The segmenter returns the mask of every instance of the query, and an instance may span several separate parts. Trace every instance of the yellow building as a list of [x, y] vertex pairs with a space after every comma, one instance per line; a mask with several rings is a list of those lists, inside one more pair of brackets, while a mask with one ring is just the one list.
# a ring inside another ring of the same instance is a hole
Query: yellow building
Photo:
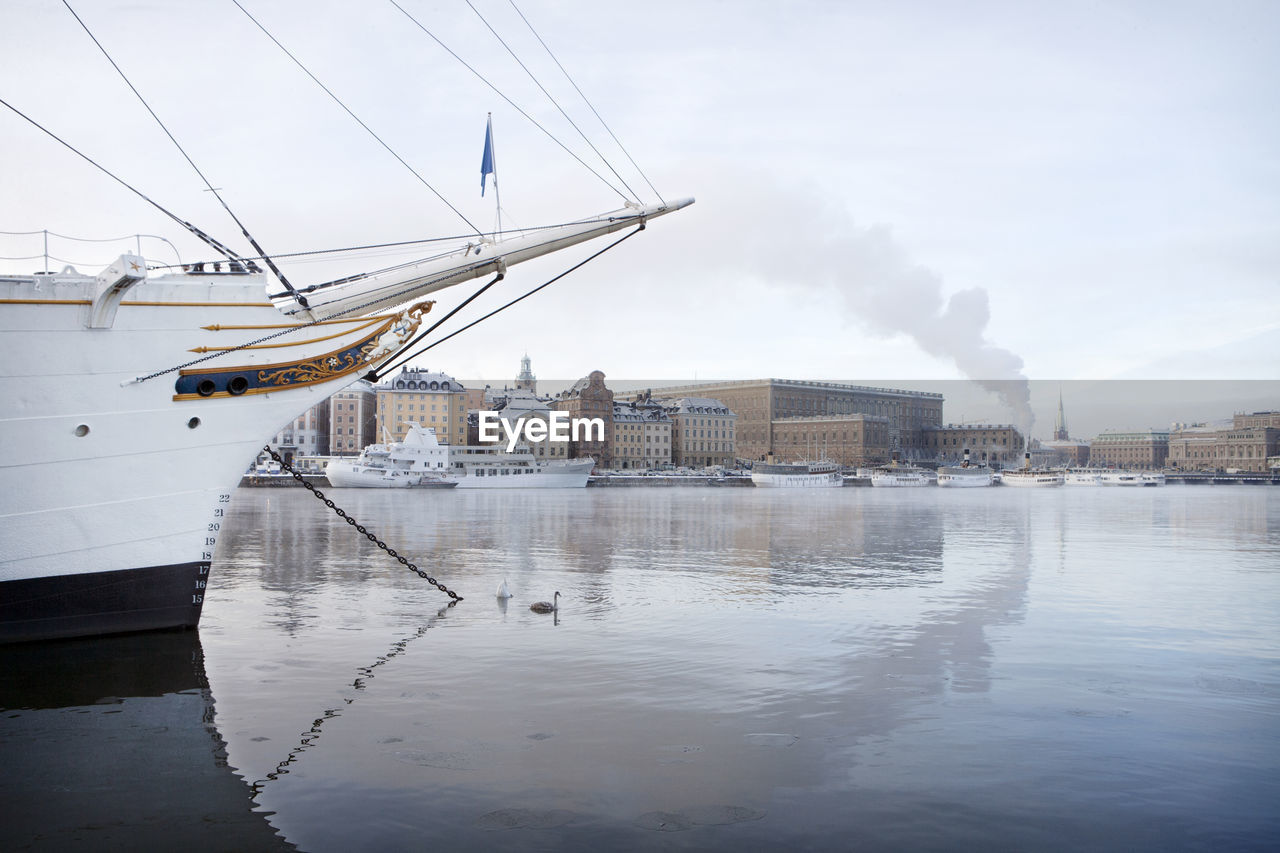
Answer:
[[380, 440], [400, 441], [405, 437], [410, 420], [435, 430], [438, 441], [444, 444], [465, 445], [467, 434], [467, 393], [462, 384], [446, 374], [418, 369], [403, 368], [401, 373], [376, 386], [378, 436]]

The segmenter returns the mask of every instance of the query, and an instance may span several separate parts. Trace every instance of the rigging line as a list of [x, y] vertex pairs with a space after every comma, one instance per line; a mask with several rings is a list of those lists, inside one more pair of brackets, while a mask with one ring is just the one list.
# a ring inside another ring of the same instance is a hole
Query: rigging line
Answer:
[[[414, 346], [495, 284], [505, 278], [505, 273], [499, 272], [495, 277], [481, 287], [430, 327], [416, 336], [401, 347], [402, 350]], [[364, 378], [372, 383], [381, 375], [387, 375], [374, 367]], [[388, 365], [387, 370], [393, 369], [395, 365]]]
[[467, 4], [486, 27], [560, 113], [579, 134], [583, 140], [608, 168], [617, 179], [631, 194], [636, 200], [640, 201], [638, 194], [632, 189], [607, 159], [596, 147], [545, 87], [472, 3], [471, 0], [466, 0]]
[[388, 0], [413, 23], [466, 68], [521, 115], [529, 121], [598, 179], [622, 198], [625, 202], [630, 203], [630, 199], [596, 171], [524, 110], [520, 107], [479, 72], [445, 44], [395, 0]]
[[[229, 260], [233, 261], [246, 260], [239, 257], [237, 253], [202, 230], [168, 210], [149, 197], [45, 127], [5, 100], [0, 97], [0, 103], [44, 133], [158, 210], [172, 219]], [[250, 268], [257, 272], [256, 266], [249, 262]]]
[[552, 284], [583, 266], [646, 228], [643, 220], [637, 228], [551, 279], [476, 320], [417, 351], [409, 355], [399, 357], [391, 364], [387, 364], [387, 370], [400, 365], [415, 357], [419, 356], [438, 345], [484, 321]]
[[[295, 258], [328, 254], [335, 254], [379, 249], [394, 248], [433, 243], [459, 241], [474, 236], [469, 234], [444, 237], [351, 246], [329, 249], [323, 249], [286, 253], [275, 253], [274, 258]], [[583, 219], [546, 225], [511, 228], [494, 233], [499, 237], [511, 234], [523, 234], [529, 232], [558, 228], [568, 225], [579, 224]], [[164, 269], [192, 265], [190, 264], [156, 264], [148, 269]], [[418, 259], [387, 269], [393, 269], [419, 262], [424, 259]], [[10, 233], [19, 234], [39, 234], [44, 232], [0, 232], [0, 234]], [[259, 257], [238, 258], [245, 261], [263, 259]], [[354, 276], [338, 280], [344, 281], [361, 276]], [[430, 257], [439, 257], [451, 253], [446, 251], [440, 255]], [[312, 285], [308, 290], [325, 285]], [[379, 270], [374, 272], [383, 272], [387, 270]], [[373, 273], [360, 274], [368, 275]]]
[[526, 24], [530, 30], [571, 84], [614, 141], [662, 204], [666, 204], [665, 200], [657, 190], [604, 120], [549, 47], [513, 0], [509, 0], [512, 7]]
[[[88, 27], [71, 6], [68, 0], [63, 0], [64, 4], [120, 76], [133, 92], [205, 184], [208, 189], [218, 200], [228, 214], [241, 229], [243, 235], [257, 252], [261, 255], [272, 272], [290, 292], [294, 292], [293, 286], [248, 231], [244, 225], [227, 204], [218, 191], [201, 171], [158, 116]], [[298, 298], [303, 307], [307, 307], [305, 298], [299, 296]]]
[[463, 214], [429, 183], [376, 133], [363, 121], [335, 94], [326, 86], [292, 53], [278, 40], [237, 0], [233, 0], [236, 6], [310, 78], [327, 94], [353, 119], [362, 127], [429, 190], [479, 236], [483, 237], [483, 233]]

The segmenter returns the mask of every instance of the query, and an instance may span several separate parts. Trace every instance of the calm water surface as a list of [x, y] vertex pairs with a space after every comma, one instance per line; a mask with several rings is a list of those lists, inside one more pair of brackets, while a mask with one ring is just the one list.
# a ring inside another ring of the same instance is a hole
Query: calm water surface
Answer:
[[[1157, 489], [783, 490], [688, 488], [594, 489], [538, 493], [331, 490], [337, 503], [466, 599], [455, 607], [299, 490], [238, 490], [221, 537], [197, 643], [207, 678], [205, 724], [256, 817], [303, 850], [470, 849], [495, 850], [1036, 849], [1277, 849], [1280, 833], [1280, 489], [1171, 486]], [[528, 605], [562, 592], [558, 615], [534, 615]], [[493, 593], [504, 577], [516, 596], [504, 608]]]

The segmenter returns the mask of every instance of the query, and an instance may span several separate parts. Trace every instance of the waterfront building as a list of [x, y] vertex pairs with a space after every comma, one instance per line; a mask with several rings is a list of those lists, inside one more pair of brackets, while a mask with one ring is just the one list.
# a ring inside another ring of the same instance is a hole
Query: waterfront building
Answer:
[[465, 386], [445, 373], [405, 367], [400, 373], [376, 386], [378, 437], [390, 441], [403, 441], [408, 429], [407, 421], [415, 421], [425, 427], [434, 428], [438, 441], [443, 444], [465, 444], [467, 436], [467, 396]]
[[668, 402], [666, 412], [672, 423], [672, 464], [695, 468], [717, 465], [731, 467], [736, 465], [736, 413], [719, 400], [705, 397], [682, 397]]
[[941, 425], [943, 398], [941, 394], [826, 382], [774, 379], [764, 379], [707, 383], [652, 389], [654, 398], [704, 397], [717, 400], [736, 414], [736, 453], [739, 458], [758, 460], [775, 451], [774, 420], [799, 417], [837, 416], [859, 414], [887, 418], [889, 447], [906, 458], [918, 458], [929, 455], [924, 444], [923, 427]]
[[1090, 442], [1068, 438], [1042, 442], [1040, 447], [1046, 452], [1045, 465], [1051, 467], [1087, 467], [1090, 459]]
[[1238, 413], [1233, 416], [1232, 425], [1233, 429], [1280, 428], [1280, 411], [1265, 411], [1246, 414]]
[[860, 414], [778, 418], [772, 420], [773, 448], [774, 459], [781, 461], [813, 461], [825, 458], [844, 466], [859, 467], [879, 465], [890, 461], [889, 422], [888, 417]]
[[973, 463], [989, 465], [998, 468], [1020, 463], [1026, 450], [1026, 439], [1017, 427], [1011, 424], [949, 424], [922, 427], [923, 442], [931, 457], [937, 460], [939, 464], [952, 465], [961, 463], [965, 449], [970, 450], [970, 458]]
[[604, 440], [597, 440], [595, 430], [590, 431], [590, 439], [580, 439], [569, 442], [568, 451], [570, 458], [593, 457], [599, 469], [611, 467], [612, 429], [614, 394], [604, 384], [605, 373], [595, 370], [575, 383], [553, 401], [552, 408], [568, 412], [571, 419], [585, 419], [600, 418], [604, 426]]
[[269, 443], [271, 449], [280, 454], [286, 464], [291, 464], [296, 457], [307, 456], [321, 456], [329, 454], [329, 401], [326, 399], [301, 414], [282, 427]]
[[1186, 471], [1215, 471], [1220, 467], [1218, 463], [1218, 444], [1220, 435], [1230, 431], [1230, 421], [1213, 423], [1183, 424], [1174, 424], [1169, 437], [1169, 451], [1166, 461], [1168, 467]]
[[327, 455], [357, 455], [365, 446], [377, 442], [376, 394], [371, 383], [362, 379], [347, 388], [332, 395], [328, 400], [329, 418]]
[[1250, 414], [1237, 414], [1229, 420], [1189, 425], [1175, 424], [1170, 434], [1168, 467], [1189, 471], [1233, 471], [1264, 472], [1270, 469], [1269, 458], [1280, 452], [1280, 412], [1257, 412]]
[[1216, 444], [1216, 468], [1226, 471], [1264, 472], [1269, 470], [1268, 458], [1280, 452], [1280, 427], [1234, 428], [1220, 432]]
[[1136, 432], [1104, 432], [1093, 439], [1090, 446], [1091, 465], [1146, 470], [1154, 470], [1163, 468], [1169, 453], [1170, 435], [1169, 431], [1148, 430]]
[[[551, 408], [547, 399], [538, 397], [530, 390], [519, 388], [488, 393], [485, 407], [468, 413], [468, 444], [481, 446], [498, 444], [505, 447], [508, 443], [508, 429], [519, 435], [519, 444], [525, 446], [537, 459], [563, 459], [568, 457], [569, 443], [551, 440], [549, 427], [540, 431], [541, 438], [528, 438], [524, 433], [526, 424], [533, 419], [549, 423]], [[497, 440], [484, 441], [479, 437], [479, 415], [481, 411], [497, 413], [501, 423]]]

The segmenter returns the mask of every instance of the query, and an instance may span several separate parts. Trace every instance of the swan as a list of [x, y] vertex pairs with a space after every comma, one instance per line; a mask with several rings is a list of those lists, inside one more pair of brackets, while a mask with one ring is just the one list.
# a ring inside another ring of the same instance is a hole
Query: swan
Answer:
[[549, 613], [558, 611], [558, 600], [561, 595], [559, 591], [555, 591], [552, 603], [544, 601], [536, 602], [529, 607], [532, 611], [540, 613]]
[[512, 597], [512, 593], [510, 591], [506, 580], [504, 579], [500, 586], [498, 588], [496, 594], [496, 598], [501, 599], [508, 599]]

